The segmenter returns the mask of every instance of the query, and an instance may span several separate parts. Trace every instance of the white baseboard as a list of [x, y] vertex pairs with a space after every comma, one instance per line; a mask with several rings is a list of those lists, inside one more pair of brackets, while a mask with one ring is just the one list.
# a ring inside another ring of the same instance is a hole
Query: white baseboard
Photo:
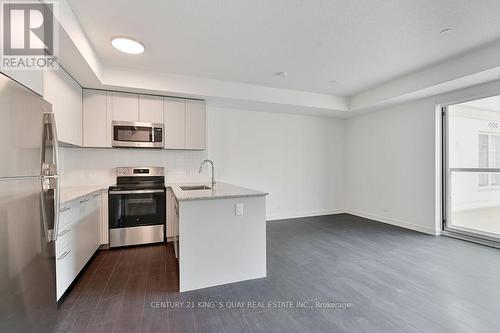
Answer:
[[348, 210], [340, 209], [336, 209], [332, 210], [310, 212], [307, 212], [292, 214], [274, 215], [266, 218], [267, 221], [308, 217], [339, 214], [345, 213], [361, 217], [379, 222], [393, 225], [408, 229], [427, 234], [436, 236], [440, 234], [440, 230], [436, 230], [432, 228], [422, 226], [406, 222], [401, 220], [385, 217], [378, 215], [363, 212], [355, 210], [347, 209]]
[[333, 210], [318, 211], [308, 212], [304, 212], [291, 214], [275, 215], [267, 217], [266, 220], [269, 221], [287, 219], [297, 218], [308, 217], [317, 216], [330, 215], [346, 213], [344, 209], [335, 209]]
[[427, 234], [433, 235], [435, 236], [440, 234], [440, 231], [438, 231], [433, 228], [426, 227], [406, 222], [401, 220], [390, 218], [368, 213], [358, 211], [349, 209], [348, 208], [345, 212], [349, 214], [380, 222], [393, 225], [412, 230]]

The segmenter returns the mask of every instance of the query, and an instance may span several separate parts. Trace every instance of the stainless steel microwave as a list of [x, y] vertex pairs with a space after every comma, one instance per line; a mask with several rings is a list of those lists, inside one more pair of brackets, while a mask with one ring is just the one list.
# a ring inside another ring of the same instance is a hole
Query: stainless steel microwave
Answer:
[[158, 123], [134, 122], [114, 121], [112, 123], [112, 147], [153, 148], [163, 148], [164, 138], [164, 124]]

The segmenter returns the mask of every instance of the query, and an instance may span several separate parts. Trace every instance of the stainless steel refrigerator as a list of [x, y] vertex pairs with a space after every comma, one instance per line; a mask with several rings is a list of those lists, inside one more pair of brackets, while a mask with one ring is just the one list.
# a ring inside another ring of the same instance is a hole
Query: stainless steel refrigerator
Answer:
[[55, 264], [55, 239], [57, 235], [59, 204], [58, 165], [58, 149], [55, 123], [50, 104], [36, 94], [0, 73], [0, 332], [48, 332], [54, 329], [57, 319]]

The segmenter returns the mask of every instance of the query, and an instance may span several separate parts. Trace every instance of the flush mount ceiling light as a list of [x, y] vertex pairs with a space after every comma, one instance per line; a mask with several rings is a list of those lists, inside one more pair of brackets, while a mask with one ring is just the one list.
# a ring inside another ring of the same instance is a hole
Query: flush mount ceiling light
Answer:
[[284, 78], [288, 76], [288, 72], [284, 71], [282, 71], [274, 73], [274, 76], [276, 76]]
[[446, 34], [452, 31], [452, 30], [451, 28], [447, 28], [440, 31], [441, 36], [442, 35]]
[[140, 54], [144, 52], [144, 45], [137, 41], [132, 38], [123, 36], [116, 36], [111, 39], [112, 46], [122, 52], [130, 54]]

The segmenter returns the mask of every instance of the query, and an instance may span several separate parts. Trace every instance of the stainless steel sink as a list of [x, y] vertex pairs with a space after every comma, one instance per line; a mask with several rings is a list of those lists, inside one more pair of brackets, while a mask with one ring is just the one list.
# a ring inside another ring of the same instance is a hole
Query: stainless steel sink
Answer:
[[198, 190], [211, 190], [212, 188], [208, 186], [202, 185], [196, 186], [197, 185], [193, 186], [180, 186], [180, 187], [183, 191]]

